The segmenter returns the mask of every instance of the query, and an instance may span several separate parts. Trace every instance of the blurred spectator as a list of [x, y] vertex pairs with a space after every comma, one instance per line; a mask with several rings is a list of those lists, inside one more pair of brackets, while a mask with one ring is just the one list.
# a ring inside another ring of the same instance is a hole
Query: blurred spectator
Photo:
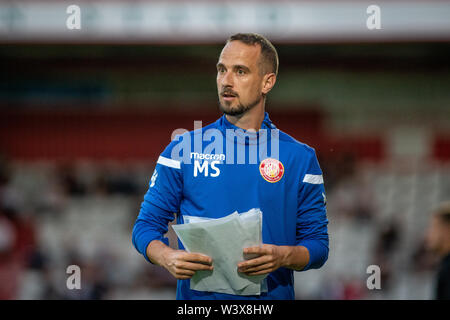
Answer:
[[426, 272], [434, 268], [437, 262], [436, 255], [431, 252], [428, 247], [427, 243], [427, 239], [422, 239], [419, 243], [416, 249], [412, 252], [411, 263], [413, 267], [413, 271], [418, 272]]
[[376, 265], [378, 265], [382, 271], [381, 274], [381, 281], [383, 284], [383, 290], [389, 290], [390, 286], [391, 280], [393, 276], [392, 272], [393, 268], [393, 255], [395, 254], [400, 238], [400, 224], [394, 217], [388, 222], [383, 222], [381, 230], [379, 230], [375, 241], [375, 245], [374, 258]]
[[86, 194], [86, 189], [84, 185], [78, 179], [74, 165], [70, 164], [61, 165], [58, 169], [58, 176], [60, 184], [67, 195], [72, 196], [82, 196]]
[[436, 275], [435, 290], [435, 299], [440, 299], [450, 300], [450, 201], [441, 203], [438, 208], [434, 211], [428, 231], [427, 236], [427, 242], [428, 248], [438, 255], [440, 258], [440, 264]]
[[381, 255], [385, 255], [389, 256], [394, 250], [398, 243], [400, 234], [399, 224], [394, 218], [390, 222], [382, 224], [382, 228], [379, 233], [376, 246], [376, 254], [380, 256]]

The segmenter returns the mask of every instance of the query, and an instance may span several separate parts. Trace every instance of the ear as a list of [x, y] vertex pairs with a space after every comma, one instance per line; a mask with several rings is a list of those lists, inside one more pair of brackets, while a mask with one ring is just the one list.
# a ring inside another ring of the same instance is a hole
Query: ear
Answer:
[[276, 80], [276, 75], [273, 73], [269, 73], [264, 75], [262, 85], [262, 94], [265, 95], [274, 87]]

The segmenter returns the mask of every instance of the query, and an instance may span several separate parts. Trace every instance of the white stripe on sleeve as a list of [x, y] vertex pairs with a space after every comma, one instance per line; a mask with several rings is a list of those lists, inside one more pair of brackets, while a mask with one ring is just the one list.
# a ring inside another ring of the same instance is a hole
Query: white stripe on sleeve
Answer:
[[317, 184], [322, 184], [324, 183], [323, 178], [323, 176], [321, 175], [306, 174], [303, 180], [304, 183]]
[[177, 169], [180, 169], [181, 167], [181, 162], [176, 160], [171, 159], [161, 156], [159, 156], [157, 163], [165, 166]]

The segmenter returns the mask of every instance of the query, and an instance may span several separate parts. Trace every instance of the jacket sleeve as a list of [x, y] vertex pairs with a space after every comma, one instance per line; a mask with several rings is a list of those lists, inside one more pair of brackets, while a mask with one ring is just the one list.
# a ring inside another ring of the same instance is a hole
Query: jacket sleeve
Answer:
[[309, 252], [310, 258], [309, 262], [302, 271], [310, 269], [318, 269], [325, 263], [328, 258], [329, 246], [329, 239], [327, 227], [328, 221], [326, 207], [326, 198], [323, 180], [323, 175], [318, 162], [314, 149], [309, 148], [309, 155], [306, 162], [305, 171], [300, 178], [300, 183], [298, 197], [298, 206], [296, 228], [297, 226], [296, 236], [297, 244], [306, 247]]
[[149, 243], [156, 239], [161, 241], [168, 245], [170, 241], [164, 236], [168, 229], [168, 224], [175, 219], [174, 213], [178, 213], [182, 196], [182, 161], [172, 159], [171, 155], [171, 151], [173, 144], [170, 144], [159, 157], [152, 176], [150, 180], [148, 190], [144, 197], [139, 214], [133, 228], [132, 235], [132, 242], [137, 251], [142, 254], [147, 261], [151, 262], [146, 253], [146, 249]]

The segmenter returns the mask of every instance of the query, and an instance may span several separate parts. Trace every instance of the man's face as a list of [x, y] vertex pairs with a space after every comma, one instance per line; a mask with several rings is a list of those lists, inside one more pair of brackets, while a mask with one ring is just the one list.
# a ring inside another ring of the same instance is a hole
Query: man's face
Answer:
[[434, 216], [431, 220], [431, 222], [428, 228], [426, 238], [426, 245], [429, 250], [439, 253], [443, 250], [448, 246], [446, 242], [450, 241], [448, 234], [450, 230], [446, 225], [442, 223], [438, 217]]
[[245, 44], [240, 41], [230, 41], [222, 50], [217, 67], [217, 84], [220, 109], [226, 114], [235, 116], [240, 115], [251, 109], [261, 101], [262, 97], [262, 86], [264, 77], [261, 72], [259, 64], [260, 60], [260, 52], [261, 50], [259, 45], [249, 45]]

